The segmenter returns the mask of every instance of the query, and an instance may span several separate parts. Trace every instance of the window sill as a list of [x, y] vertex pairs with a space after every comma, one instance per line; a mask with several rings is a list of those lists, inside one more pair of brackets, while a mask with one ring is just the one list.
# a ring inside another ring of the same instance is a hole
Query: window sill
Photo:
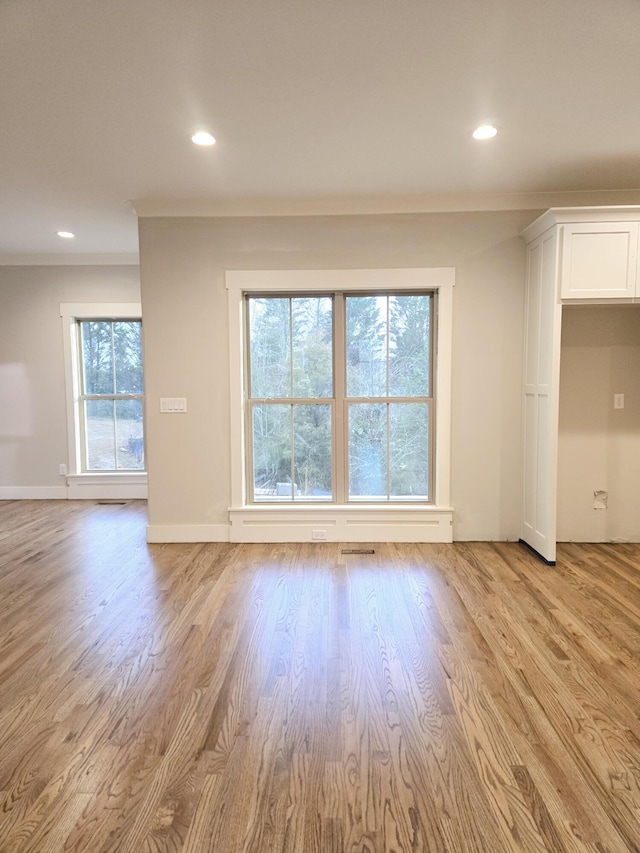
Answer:
[[342, 542], [452, 542], [453, 508], [430, 505], [326, 505], [308, 504], [291, 506], [263, 504], [229, 508], [230, 538], [231, 542], [300, 542], [319, 541]]

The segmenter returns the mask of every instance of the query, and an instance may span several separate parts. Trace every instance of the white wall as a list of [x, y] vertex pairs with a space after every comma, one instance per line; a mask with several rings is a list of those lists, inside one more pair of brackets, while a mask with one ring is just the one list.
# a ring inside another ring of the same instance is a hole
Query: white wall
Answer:
[[59, 304], [66, 302], [140, 302], [139, 269], [134, 266], [0, 266], [0, 498], [17, 497], [56, 497], [65, 481], [58, 473], [60, 463], [68, 464], [68, 456], [63, 347]]
[[[227, 526], [230, 501], [229, 432], [229, 383], [227, 305], [224, 275], [226, 269], [319, 269], [455, 266], [453, 357], [452, 503], [455, 509], [454, 537], [458, 539], [517, 539], [520, 525], [521, 403], [524, 279], [524, 245], [517, 235], [539, 211], [452, 214], [234, 219], [142, 218], [139, 224], [147, 402], [147, 459], [149, 471], [149, 522], [155, 526]], [[188, 397], [188, 414], [167, 416], [158, 413], [160, 396]]]
[[[640, 541], [640, 306], [624, 305], [563, 307], [560, 389], [557, 534], [559, 541], [598, 541], [621, 540]], [[594, 509], [594, 494], [596, 490], [608, 491], [608, 509]], [[613, 393], [625, 393], [625, 409], [613, 410]]]

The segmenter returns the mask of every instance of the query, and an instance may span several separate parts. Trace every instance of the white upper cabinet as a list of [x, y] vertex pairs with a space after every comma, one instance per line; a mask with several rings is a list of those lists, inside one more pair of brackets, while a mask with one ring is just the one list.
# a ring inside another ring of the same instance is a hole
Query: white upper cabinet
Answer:
[[557, 263], [555, 279], [556, 298], [562, 302], [628, 302], [640, 300], [640, 265], [638, 261], [640, 234], [640, 206], [627, 207], [558, 208], [550, 209], [524, 230], [522, 236], [529, 245], [547, 232], [557, 234]]
[[637, 270], [639, 222], [589, 222], [560, 225], [561, 245], [560, 295], [562, 300], [591, 300], [632, 299], [639, 295]]

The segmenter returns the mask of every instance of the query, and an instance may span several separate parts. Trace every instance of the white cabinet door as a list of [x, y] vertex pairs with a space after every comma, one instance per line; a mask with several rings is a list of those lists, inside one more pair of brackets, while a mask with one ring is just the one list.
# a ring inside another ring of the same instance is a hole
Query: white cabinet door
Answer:
[[561, 246], [561, 300], [624, 299], [630, 300], [636, 296], [638, 242], [639, 227], [638, 222], [568, 223], [561, 226], [562, 241]]

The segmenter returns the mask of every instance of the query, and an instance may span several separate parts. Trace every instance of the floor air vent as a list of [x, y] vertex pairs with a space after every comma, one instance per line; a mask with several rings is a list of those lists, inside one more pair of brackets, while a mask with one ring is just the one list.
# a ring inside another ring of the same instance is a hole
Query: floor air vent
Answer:
[[368, 555], [375, 554], [375, 549], [342, 549], [341, 554], [346, 555]]

